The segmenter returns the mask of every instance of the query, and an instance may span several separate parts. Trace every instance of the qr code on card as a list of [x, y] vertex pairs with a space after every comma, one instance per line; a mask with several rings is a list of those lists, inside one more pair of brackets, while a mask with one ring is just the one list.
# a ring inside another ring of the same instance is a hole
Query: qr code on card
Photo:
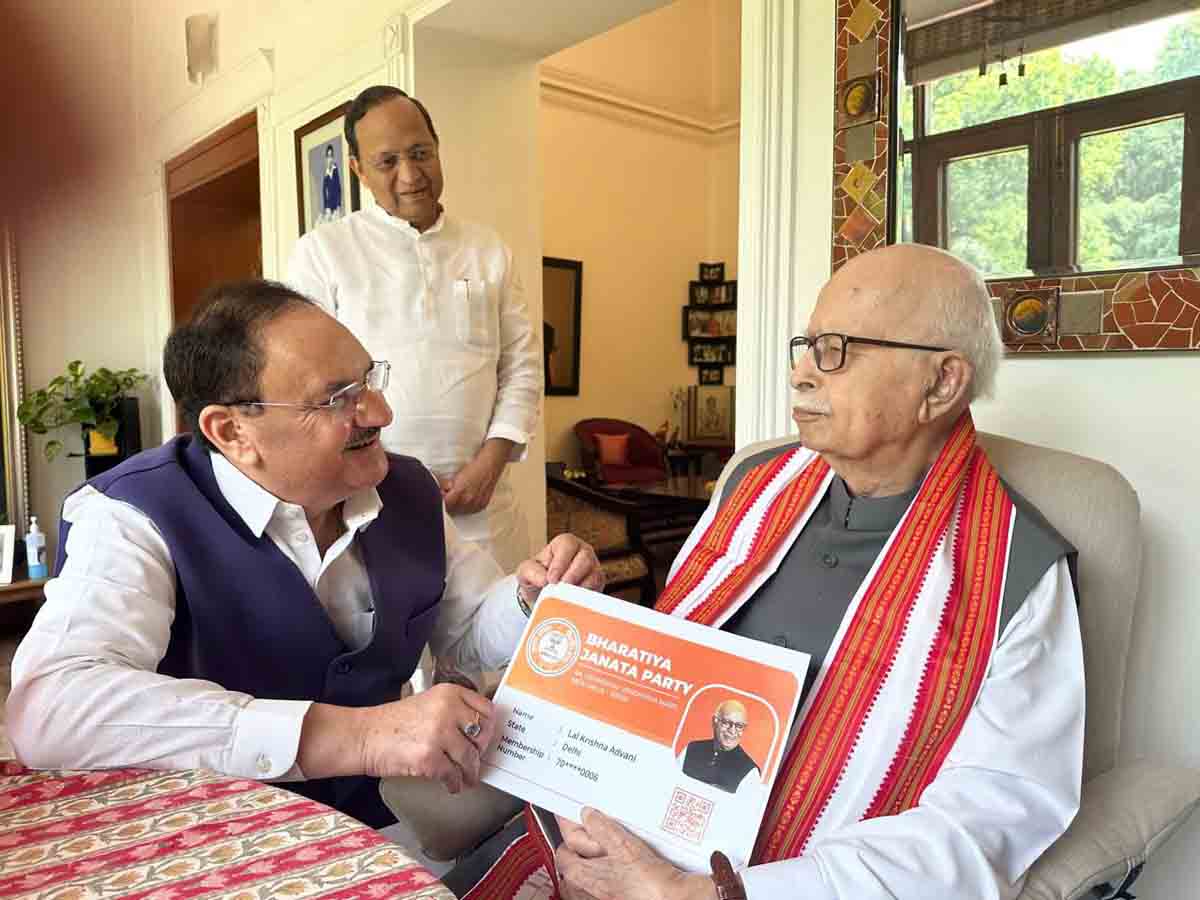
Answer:
[[700, 843], [708, 826], [715, 803], [709, 800], [676, 787], [669, 802], [665, 818], [661, 826], [663, 830], [694, 843]]

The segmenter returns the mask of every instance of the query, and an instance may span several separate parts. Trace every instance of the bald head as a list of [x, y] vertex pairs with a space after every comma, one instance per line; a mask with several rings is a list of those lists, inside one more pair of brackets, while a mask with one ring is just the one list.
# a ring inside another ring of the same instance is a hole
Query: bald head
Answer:
[[728, 752], [739, 745], [748, 719], [746, 706], [733, 698], [720, 703], [713, 714], [713, 731], [714, 739], [719, 747]]
[[881, 496], [902, 493], [921, 479], [972, 400], [990, 390], [1000, 354], [999, 335], [984, 285], [975, 270], [943, 251], [920, 245], [898, 245], [866, 253], [848, 262], [824, 285], [805, 331], [811, 350], [792, 357], [793, 417], [805, 446], [821, 454], [856, 495]]
[[971, 365], [973, 373], [967, 402], [991, 395], [1003, 349], [986, 285], [976, 269], [944, 250], [920, 244], [896, 244], [865, 253], [851, 259], [831, 278], [822, 294], [832, 289], [847, 297], [870, 303], [871, 317], [880, 337], [946, 347], [961, 352]]
[[735, 699], [731, 699], [723, 702], [716, 708], [715, 715], [721, 716], [726, 715], [736, 715], [744, 722], [748, 713], [743, 703]]

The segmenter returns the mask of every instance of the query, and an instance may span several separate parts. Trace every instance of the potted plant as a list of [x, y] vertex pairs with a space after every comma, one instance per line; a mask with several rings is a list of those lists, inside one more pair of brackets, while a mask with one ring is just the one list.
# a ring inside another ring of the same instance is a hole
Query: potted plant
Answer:
[[[73, 360], [67, 366], [65, 374], [58, 375], [45, 387], [32, 392], [20, 403], [17, 412], [18, 420], [34, 434], [43, 434], [66, 425], [77, 424], [82, 426], [87, 454], [118, 455], [116, 440], [121, 423], [123, 405], [137, 402], [126, 395], [149, 380], [149, 376], [135, 368], [116, 370], [100, 367], [88, 375], [81, 360]], [[53, 460], [63, 449], [63, 441], [51, 438], [45, 445], [44, 452], [47, 461]], [[136, 406], [133, 414], [136, 419]]]

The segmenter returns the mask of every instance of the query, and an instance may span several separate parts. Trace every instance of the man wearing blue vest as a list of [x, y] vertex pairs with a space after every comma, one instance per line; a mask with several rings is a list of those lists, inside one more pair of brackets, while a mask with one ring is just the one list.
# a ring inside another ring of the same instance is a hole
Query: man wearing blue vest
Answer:
[[378, 797], [378, 777], [409, 774], [441, 780], [452, 793], [477, 782], [481, 752], [493, 733], [493, 708], [485, 697], [452, 683], [401, 698], [424, 644], [463, 669], [496, 668], [509, 660], [538, 588], [554, 580], [598, 588], [604, 580], [591, 547], [562, 534], [508, 578], [488, 555], [459, 538], [445, 510], [437, 481], [418, 461], [384, 452], [378, 434], [392, 417], [383, 395], [389, 363], [373, 360], [347, 329], [304, 297], [274, 282], [252, 281], [218, 287], [190, 322], [174, 331], [164, 351], [164, 375], [190, 432], [132, 458], [71, 494], [63, 506], [56, 577], [45, 586], [46, 601], [15, 657], [7, 724], [20, 760], [34, 767], [83, 769], [105, 767], [208, 768], [239, 777], [271, 779], [379, 828], [395, 822]]

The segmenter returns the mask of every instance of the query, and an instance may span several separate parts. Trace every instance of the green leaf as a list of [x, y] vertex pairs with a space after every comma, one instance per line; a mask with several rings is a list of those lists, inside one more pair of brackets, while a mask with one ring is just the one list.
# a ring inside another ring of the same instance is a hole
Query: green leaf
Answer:
[[44, 454], [47, 461], [51, 462], [59, 453], [63, 449], [64, 445], [60, 440], [52, 439], [46, 443], [44, 450]]
[[119, 428], [119, 422], [114, 419], [107, 419], [96, 424], [96, 430], [110, 440], [114, 440]]

